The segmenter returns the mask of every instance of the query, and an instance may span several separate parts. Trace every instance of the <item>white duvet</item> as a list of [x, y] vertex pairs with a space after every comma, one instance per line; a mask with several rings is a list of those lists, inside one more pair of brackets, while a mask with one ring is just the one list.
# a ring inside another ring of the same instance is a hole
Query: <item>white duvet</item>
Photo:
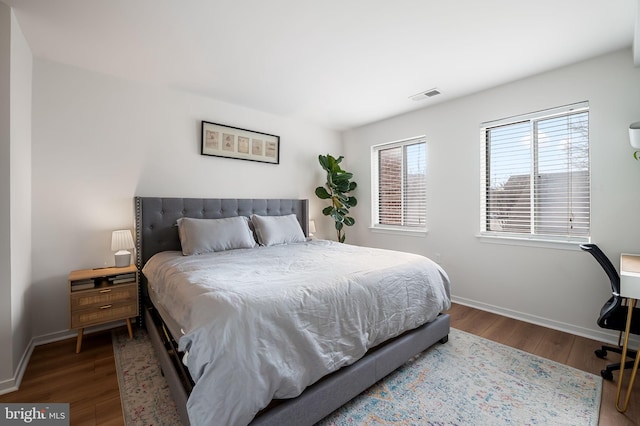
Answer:
[[247, 425], [273, 398], [290, 398], [298, 395], [308, 386], [327, 374], [356, 361], [371, 347], [431, 320], [450, 307], [450, 290], [447, 275], [437, 264], [422, 256], [394, 251], [361, 247], [320, 240], [314, 240], [304, 243], [236, 250], [186, 257], [179, 252], [161, 252], [152, 257], [142, 270], [157, 295], [157, 301], [178, 323], [186, 333], [179, 340], [180, 349], [189, 352], [187, 364], [195, 385], [187, 404], [191, 425]]

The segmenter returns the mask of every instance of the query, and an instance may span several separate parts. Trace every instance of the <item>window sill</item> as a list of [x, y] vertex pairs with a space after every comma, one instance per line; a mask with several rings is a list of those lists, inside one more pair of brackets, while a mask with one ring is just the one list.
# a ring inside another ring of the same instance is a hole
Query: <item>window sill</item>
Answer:
[[516, 237], [510, 236], [512, 237], [493, 235], [480, 234], [475, 236], [482, 242], [487, 243], [520, 246], [524, 246], [565, 250], [580, 250], [580, 245], [590, 242], [590, 239], [586, 239], [582, 241], [550, 240], [536, 238]]
[[426, 236], [428, 232], [426, 228], [417, 229], [393, 227], [370, 226], [369, 229], [374, 233], [390, 234], [410, 236], [418, 237], [422, 237]]

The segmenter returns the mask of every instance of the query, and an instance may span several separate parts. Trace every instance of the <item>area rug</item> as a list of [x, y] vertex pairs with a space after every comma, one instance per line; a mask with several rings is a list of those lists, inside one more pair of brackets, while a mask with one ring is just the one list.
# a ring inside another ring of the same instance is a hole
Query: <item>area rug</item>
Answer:
[[126, 327], [112, 330], [112, 340], [125, 426], [181, 426], [175, 403], [170, 395], [168, 385], [161, 372], [160, 364], [145, 330], [137, 327], [134, 330], [134, 339], [130, 340]]
[[[365, 425], [598, 425], [602, 386], [601, 377], [517, 350], [452, 328], [447, 344], [438, 344], [415, 357], [393, 373], [320, 422], [318, 426]], [[146, 333], [140, 329], [136, 331], [134, 340], [130, 341], [125, 330], [114, 332], [113, 336], [124, 416], [127, 425], [179, 425], [179, 420]]]
[[603, 378], [452, 328], [447, 344], [437, 345], [415, 357], [410, 361], [322, 421], [320, 425], [553, 425], [598, 425]]

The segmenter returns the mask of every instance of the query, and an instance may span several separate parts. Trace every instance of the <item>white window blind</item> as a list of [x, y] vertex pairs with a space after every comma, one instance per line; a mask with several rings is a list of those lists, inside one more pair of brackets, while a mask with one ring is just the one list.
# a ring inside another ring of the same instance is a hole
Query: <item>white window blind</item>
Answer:
[[482, 184], [481, 233], [488, 234], [539, 239], [584, 242], [590, 239], [590, 173], [589, 150], [589, 117], [587, 102], [490, 123], [482, 125]]
[[426, 230], [426, 143], [423, 137], [374, 146], [372, 150], [372, 168], [374, 200], [373, 227], [420, 230]]

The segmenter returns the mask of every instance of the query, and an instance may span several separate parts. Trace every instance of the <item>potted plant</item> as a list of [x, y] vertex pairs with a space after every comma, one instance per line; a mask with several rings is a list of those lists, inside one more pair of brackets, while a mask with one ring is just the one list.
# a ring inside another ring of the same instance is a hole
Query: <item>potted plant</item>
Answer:
[[337, 236], [339, 242], [343, 243], [345, 240], [344, 226], [352, 226], [355, 222], [355, 218], [348, 216], [350, 208], [357, 205], [357, 200], [354, 196], [346, 195], [357, 187], [357, 183], [351, 181], [353, 174], [342, 169], [339, 165], [343, 159], [343, 156], [336, 158], [328, 154], [318, 156], [319, 163], [326, 172], [327, 178], [325, 186], [320, 186], [316, 188], [315, 193], [321, 199], [330, 200], [331, 204], [323, 209], [322, 212], [325, 216], [330, 216], [334, 219]]

